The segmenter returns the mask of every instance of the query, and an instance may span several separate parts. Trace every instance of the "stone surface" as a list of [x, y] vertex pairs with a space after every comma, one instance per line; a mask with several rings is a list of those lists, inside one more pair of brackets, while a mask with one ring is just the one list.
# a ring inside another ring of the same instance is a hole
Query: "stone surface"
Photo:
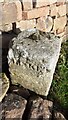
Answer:
[[23, 10], [29, 10], [33, 8], [32, 0], [21, 0], [23, 5]]
[[51, 120], [52, 116], [52, 112], [53, 104], [52, 102], [47, 100], [43, 100], [42, 98], [36, 98], [35, 100], [31, 101], [32, 103], [31, 109], [28, 117], [28, 120], [34, 119], [38, 120], [42, 119], [41, 120], [45, 119], [43, 120]]
[[6, 77], [7, 76], [1, 73], [0, 74], [0, 103], [5, 96], [9, 88], [9, 79]]
[[26, 19], [24, 20], [28, 19], [39, 18], [37, 17], [45, 16], [49, 15], [49, 7], [41, 7], [39, 8], [35, 8], [31, 10], [27, 11], [23, 11], [22, 14], [22, 19]]
[[9, 24], [16, 21], [17, 19], [17, 11], [15, 3], [4, 3], [6, 4], [2, 4], [2, 24]]
[[67, 14], [66, 8], [67, 10], [67, 5], [65, 4], [66, 5], [62, 5], [58, 6], [58, 14], [61, 16], [63, 16]]
[[36, 20], [34, 19], [30, 20], [22, 20], [18, 22], [16, 22], [16, 27], [20, 29], [22, 31], [26, 29], [28, 29], [36, 27]]
[[2, 115], [2, 119], [6, 119], [4, 120], [11, 119], [18, 119], [22, 120], [22, 117], [24, 113], [24, 109], [25, 111], [27, 101], [23, 98], [15, 94], [8, 94], [5, 98], [2, 104], [2, 110], [0, 114]]
[[8, 55], [8, 61], [10, 68], [12, 83], [15, 84], [19, 84], [26, 88], [27, 88], [37, 93], [38, 94], [42, 95], [47, 96], [52, 82], [53, 76], [55, 70], [56, 64], [58, 60], [59, 55], [61, 46], [61, 39], [57, 37], [53, 34], [47, 34], [42, 32], [35, 29], [30, 29], [25, 31], [24, 31], [19, 34], [17, 38], [14, 38], [10, 44]]
[[44, 1], [40, 0], [36, 0], [36, 7], [40, 7], [50, 5], [49, 0], [48, 1], [46, 0], [42, 0]]
[[50, 32], [53, 26], [53, 19], [49, 16], [47, 17], [41, 17], [37, 19], [37, 26], [36, 24], [37, 29], [38, 29], [44, 32]]
[[4, 32], [8, 32], [8, 31], [12, 30], [12, 24], [11, 23], [9, 24], [5, 25], [7, 24], [0, 26], [0, 30]]
[[62, 16], [62, 17], [57, 18], [54, 20], [54, 24], [53, 31], [55, 31], [57, 34], [58, 30], [63, 30], [64, 29], [66, 24], [67, 24], [67, 17], [66, 16]]
[[17, 21], [23, 20], [22, 19], [22, 6], [20, 0], [17, 0], [15, 1], [14, 2], [16, 6], [17, 14]]
[[52, 119], [57, 120], [66, 120], [66, 119], [62, 113], [55, 110], [54, 113], [53, 117], [55, 117]]
[[58, 7], [55, 5], [57, 4], [51, 4], [50, 7], [50, 16], [53, 16], [51, 17], [56, 16], [57, 16], [57, 13], [58, 9], [57, 11]]

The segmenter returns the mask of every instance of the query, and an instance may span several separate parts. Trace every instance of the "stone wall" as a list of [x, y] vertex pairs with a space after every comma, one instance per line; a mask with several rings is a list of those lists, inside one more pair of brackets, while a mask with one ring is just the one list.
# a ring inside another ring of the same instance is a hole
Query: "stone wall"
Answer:
[[0, 31], [7, 31], [18, 28], [22, 31], [26, 29], [33, 28], [35, 27], [36, 28], [45, 32], [51, 32], [56, 33], [54, 34], [62, 37], [62, 35], [64, 39], [68, 38], [68, 0], [0, 0]]

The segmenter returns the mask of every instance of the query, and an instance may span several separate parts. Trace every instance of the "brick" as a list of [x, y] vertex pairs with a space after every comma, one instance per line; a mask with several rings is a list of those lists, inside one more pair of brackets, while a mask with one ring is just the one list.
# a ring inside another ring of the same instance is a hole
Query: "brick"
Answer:
[[5, 3], [4, 5], [3, 3], [2, 10], [2, 24], [9, 24], [16, 21], [17, 19], [17, 14], [16, 5], [13, 3]]
[[57, 0], [56, 6], [57, 4], [57, 6], [65, 4], [66, 0]]
[[22, 0], [23, 6], [23, 10], [29, 10], [33, 8], [32, 0]]
[[18, 28], [22, 31], [28, 29], [36, 27], [36, 20], [35, 19], [33, 20], [21, 20], [20, 22], [16, 22], [17, 28]]
[[3, 31], [7, 32], [11, 30], [12, 30], [12, 24], [10, 24], [12, 23], [0, 26], [0, 30]]
[[50, 16], [53, 16], [51, 17], [56, 16], [57, 16], [57, 10], [58, 10], [55, 4], [53, 5], [54, 4], [50, 5], [50, 9], [51, 13], [50, 11]]
[[67, 22], [67, 20], [66, 16], [64, 16], [62, 17], [56, 18], [54, 21], [54, 25], [53, 30], [55, 33], [58, 29], [59, 30], [65, 29], [64, 28]]
[[45, 32], [50, 32], [52, 28], [53, 24], [53, 21], [51, 17], [50, 16], [48, 17], [42, 17], [37, 20], [37, 27], [36, 25], [37, 29], [41, 30]]
[[17, 12], [17, 19], [18, 21], [22, 20], [22, 6], [20, 1], [18, 0], [14, 1], [14, 2], [16, 6]]
[[25, 19], [30, 19], [37, 18], [42, 16], [46, 16], [49, 15], [49, 7], [44, 7], [40, 8], [36, 8], [28, 11], [23, 11], [22, 18]]
[[36, 7], [40, 7], [45, 6], [56, 3], [58, 1], [56, 0], [36, 0]]
[[49, 1], [45, 0], [41, 1], [43, 0], [36, 0], [36, 7], [40, 7], [49, 5]]
[[66, 15], [66, 3], [65, 5], [61, 5], [57, 7], [58, 11], [58, 13], [61, 17], [62, 16]]
[[57, 2], [57, 0], [48, 0], [50, 4], [53, 4]]

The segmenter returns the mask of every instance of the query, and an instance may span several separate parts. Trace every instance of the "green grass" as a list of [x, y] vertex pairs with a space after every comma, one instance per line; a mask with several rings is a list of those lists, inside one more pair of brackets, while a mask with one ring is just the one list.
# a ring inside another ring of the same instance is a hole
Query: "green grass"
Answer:
[[62, 107], [66, 109], [68, 108], [68, 41], [67, 41], [63, 43], [62, 46], [59, 60], [57, 66], [54, 76], [54, 77], [50, 91], [48, 98], [54, 101], [54, 100]]

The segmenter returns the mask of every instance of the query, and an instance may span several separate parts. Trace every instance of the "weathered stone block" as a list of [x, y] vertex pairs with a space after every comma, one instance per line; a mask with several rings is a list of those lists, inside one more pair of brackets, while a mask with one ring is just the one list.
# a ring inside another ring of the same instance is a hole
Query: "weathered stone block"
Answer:
[[8, 61], [10, 69], [12, 82], [13, 84], [17, 84], [17, 83], [21, 85], [26, 88], [27, 88], [37, 93], [38, 94], [42, 95], [47, 96], [52, 82], [53, 76], [55, 70], [56, 64], [57, 63], [60, 51], [61, 43], [61, 39], [57, 37], [53, 34], [47, 34], [42, 32], [35, 29], [29, 29], [31, 30], [24, 31], [19, 34], [18, 37], [13, 39], [12, 42], [12, 47], [10, 42], [10, 45], [8, 55]]
[[43, 100], [42, 98], [37, 98], [33, 100], [31, 100], [32, 104], [30, 112], [28, 118], [28, 120], [34, 119], [38, 120], [36, 119], [41, 120], [39, 119], [46, 120], [51, 120], [52, 118], [52, 113], [53, 103], [52, 102], [47, 100]]
[[1, 114], [2, 114], [2, 118], [6, 119], [4, 120], [11, 119], [17, 119], [22, 120], [22, 117], [24, 113], [26, 107], [27, 101], [23, 98], [22, 97], [17, 95], [13, 93], [14, 94], [8, 94], [5, 98], [3, 102]]

